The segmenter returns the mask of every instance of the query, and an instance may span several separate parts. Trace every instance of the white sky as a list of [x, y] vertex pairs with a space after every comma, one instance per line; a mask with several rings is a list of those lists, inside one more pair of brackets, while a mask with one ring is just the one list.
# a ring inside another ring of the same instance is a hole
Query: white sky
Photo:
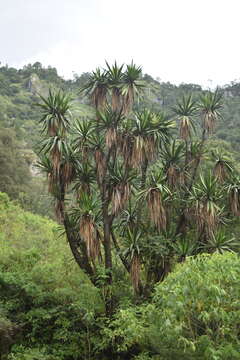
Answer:
[[98, 66], [104, 66], [105, 59], [109, 62], [129, 62], [133, 59], [135, 63], [143, 66], [143, 72], [159, 78], [163, 81], [192, 83], [196, 83], [206, 86], [217, 85], [221, 85], [240, 79], [240, 0], [6, 0], [0, 0], [0, 63], [18, 67], [22, 65], [39, 61], [45, 66], [50, 65], [56, 67], [60, 75], [66, 78], [72, 77], [73, 72], [80, 74], [94, 69]]

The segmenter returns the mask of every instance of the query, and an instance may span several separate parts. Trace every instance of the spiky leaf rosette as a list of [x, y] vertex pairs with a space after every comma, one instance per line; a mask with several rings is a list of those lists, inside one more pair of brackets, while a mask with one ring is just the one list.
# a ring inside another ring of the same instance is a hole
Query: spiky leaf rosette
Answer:
[[173, 111], [177, 116], [180, 121], [180, 136], [183, 140], [187, 140], [190, 136], [191, 134], [191, 130], [195, 129], [193, 121], [193, 118], [196, 112], [196, 102], [192, 100], [192, 96], [190, 95], [188, 96], [183, 96], [182, 100], [181, 101], [177, 101], [177, 105], [171, 109], [173, 110]]
[[198, 104], [198, 108], [200, 111], [202, 115], [203, 119], [203, 127], [206, 131], [208, 134], [212, 134], [213, 130], [214, 130], [217, 119], [221, 116], [220, 111], [220, 110], [223, 106], [222, 95], [219, 91], [218, 88], [214, 93], [210, 92], [210, 91], [200, 97], [200, 100]]
[[123, 97], [123, 111], [126, 115], [127, 114], [131, 111], [134, 101], [135, 95], [137, 95], [138, 96], [141, 90], [144, 86], [143, 82], [141, 81], [141, 77], [142, 71], [141, 67], [136, 66], [132, 61], [131, 64], [127, 66], [126, 70], [123, 75], [123, 82], [121, 88], [121, 93]]
[[81, 153], [83, 162], [88, 160], [89, 150], [89, 143], [95, 129], [91, 120], [87, 118], [81, 120], [77, 119], [76, 120], [73, 124], [71, 128], [71, 132], [73, 135], [73, 147], [75, 151], [79, 151]]
[[64, 134], [69, 127], [70, 123], [71, 111], [70, 112], [71, 104], [71, 98], [60, 91], [56, 93], [49, 89], [48, 97], [44, 97], [40, 95], [42, 102], [35, 105], [40, 107], [42, 112], [42, 118], [39, 120], [43, 127], [43, 132], [46, 132], [50, 136], [55, 136], [58, 134]]
[[203, 249], [212, 252], [217, 252], [221, 254], [222, 254], [226, 251], [230, 251], [231, 252], [235, 251], [240, 248], [239, 247], [239, 243], [236, 241], [235, 237], [229, 237], [229, 233], [227, 236], [223, 231], [219, 231], [215, 233], [217, 234], [213, 234], [211, 238], [209, 239], [207, 244], [203, 244]]
[[99, 110], [103, 110], [107, 102], [107, 94], [109, 89], [107, 75], [105, 70], [102, 71], [99, 67], [96, 70], [92, 72], [88, 81], [86, 84], [81, 90], [84, 94], [90, 96], [92, 104], [96, 107], [95, 108]]
[[95, 181], [95, 173], [94, 169], [90, 163], [86, 162], [81, 162], [77, 160], [75, 162], [75, 179], [74, 183], [73, 190], [76, 191], [77, 197], [78, 198], [80, 199], [83, 193], [84, 194], [85, 193], [90, 194], [91, 186]]
[[123, 78], [123, 64], [119, 66], [117, 65], [116, 60], [114, 64], [115, 65], [110, 66], [106, 61], [107, 68], [106, 72], [109, 86], [111, 91], [112, 101], [112, 110], [120, 112], [122, 109], [122, 98], [121, 89]]
[[120, 140], [118, 130], [118, 126], [122, 121], [124, 116], [120, 113], [122, 112], [114, 111], [109, 107], [108, 107], [103, 111], [98, 111], [97, 114], [99, 120], [98, 129], [100, 131], [106, 132], [105, 133], [105, 142], [107, 147], [110, 148], [114, 145], [120, 146]]

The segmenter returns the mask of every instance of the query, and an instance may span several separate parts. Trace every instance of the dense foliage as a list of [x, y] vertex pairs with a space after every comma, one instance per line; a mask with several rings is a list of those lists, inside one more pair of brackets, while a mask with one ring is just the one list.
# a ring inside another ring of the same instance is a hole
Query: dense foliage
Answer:
[[123, 356], [129, 354], [137, 354], [135, 359], [175, 360], [179, 359], [188, 360], [192, 359], [211, 360], [234, 360], [240, 359], [240, 343], [239, 334], [240, 308], [238, 299], [240, 290], [239, 283], [239, 258], [237, 254], [226, 253], [223, 255], [215, 254], [211, 256], [202, 255], [195, 258], [189, 258], [186, 263], [178, 265], [172, 274], [162, 283], [156, 286], [152, 302], [153, 303], [119, 310], [111, 324], [110, 329], [106, 329], [106, 335], [116, 348], [117, 352]]

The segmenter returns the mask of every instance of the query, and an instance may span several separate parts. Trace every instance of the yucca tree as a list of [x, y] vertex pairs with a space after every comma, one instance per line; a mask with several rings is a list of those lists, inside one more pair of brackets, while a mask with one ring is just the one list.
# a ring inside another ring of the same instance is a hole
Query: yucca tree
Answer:
[[[111, 315], [113, 310], [112, 283], [116, 278], [115, 265], [120, 266], [130, 275], [136, 296], [148, 296], [156, 281], [163, 281], [176, 260], [184, 261], [185, 257], [203, 251], [213, 252], [213, 244], [219, 231], [228, 225], [227, 216], [234, 224], [234, 217], [240, 215], [240, 182], [235, 176], [236, 168], [230, 169], [231, 163], [223, 156], [215, 156], [215, 170], [206, 171], [205, 160], [206, 145], [212, 124], [212, 119], [217, 120], [222, 106], [222, 100], [218, 93], [206, 93], [198, 103], [198, 112], [196, 112], [196, 104], [191, 96], [185, 96], [175, 107], [175, 114], [180, 120], [182, 129], [180, 139], [176, 139], [173, 120], [169, 115], [144, 108], [140, 111], [133, 111], [134, 101], [141, 91], [141, 69], [132, 63], [126, 67], [115, 64], [93, 74], [83, 91], [90, 96], [96, 114], [91, 119], [85, 118], [76, 119], [70, 116], [71, 101], [66, 104], [66, 97], [60, 96], [56, 114], [60, 114], [63, 108], [67, 109], [62, 120], [47, 121], [53, 117], [51, 102], [48, 98], [42, 101], [44, 139], [41, 145], [41, 158], [38, 165], [45, 171], [49, 182], [49, 190], [55, 199], [59, 218], [65, 229], [68, 242], [75, 260], [96, 286], [104, 286], [107, 292], [104, 297], [107, 315]], [[199, 113], [205, 119], [202, 131], [196, 125], [196, 132], [191, 131]], [[99, 266], [104, 269], [104, 284], [99, 284], [97, 270]], [[51, 92], [50, 99], [55, 98], [55, 93]], [[207, 166], [212, 166], [212, 162], [208, 161]], [[228, 207], [227, 197], [231, 203]]]

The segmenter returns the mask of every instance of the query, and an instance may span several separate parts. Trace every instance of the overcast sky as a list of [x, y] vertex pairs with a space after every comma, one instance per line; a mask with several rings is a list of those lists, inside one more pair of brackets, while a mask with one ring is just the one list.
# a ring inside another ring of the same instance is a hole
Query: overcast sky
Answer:
[[6, 0], [0, 0], [0, 60], [2, 64], [19, 67], [29, 63], [39, 61], [45, 66], [50, 65], [56, 67], [60, 75], [66, 78], [72, 77], [73, 72], [80, 73], [92, 70], [98, 66], [103, 66], [105, 61], [130, 62], [132, 58], [136, 64], [142, 65], [143, 72], [159, 78], [163, 81], [170, 81], [174, 83], [189, 82], [209, 86], [218, 84], [222, 85], [240, 78], [240, 0]]

